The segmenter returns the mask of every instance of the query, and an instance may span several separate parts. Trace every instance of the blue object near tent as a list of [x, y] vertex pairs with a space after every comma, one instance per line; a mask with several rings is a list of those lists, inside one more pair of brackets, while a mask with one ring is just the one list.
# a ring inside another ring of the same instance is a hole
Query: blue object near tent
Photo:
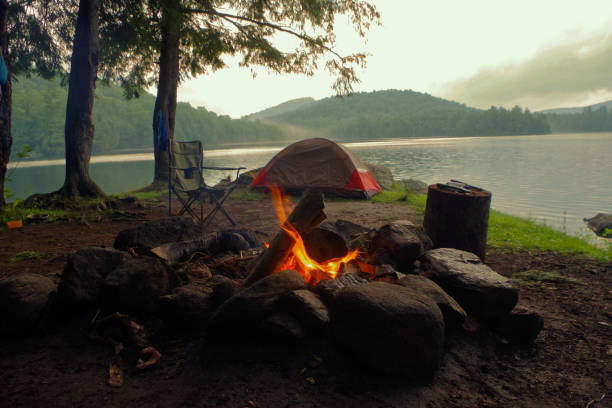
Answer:
[[158, 112], [158, 133], [157, 137], [158, 149], [162, 151], [167, 151], [169, 143], [168, 142], [168, 130], [166, 122], [163, 116], [161, 108]]
[[0, 82], [3, 86], [7, 83], [8, 79], [8, 69], [2, 56], [0, 52]]

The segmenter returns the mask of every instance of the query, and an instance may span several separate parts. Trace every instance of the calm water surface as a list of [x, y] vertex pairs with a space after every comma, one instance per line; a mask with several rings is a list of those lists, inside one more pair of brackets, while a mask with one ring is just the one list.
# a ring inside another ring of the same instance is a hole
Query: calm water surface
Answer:
[[[419, 179], [428, 183], [445, 182], [454, 178], [485, 188], [493, 193], [492, 207], [503, 212], [534, 219], [570, 233], [585, 232], [583, 218], [592, 216], [599, 212], [612, 212], [612, 133], [562, 134], [539, 136], [403, 139], [350, 143], [345, 144], [365, 161], [387, 166], [396, 179]], [[106, 193], [113, 194], [144, 186], [151, 181], [153, 172], [152, 154], [136, 154], [130, 155], [93, 157], [90, 174]], [[21, 163], [13, 170], [7, 187], [20, 199], [33, 193], [52, 191], [60, 187], [64, 178], [63, 160]], [[285, 146], [279, 146], [213, 150], [205, 152], [205, 164], [211, 166], [226, 166], [241, 165], [251, 169], [261, 167]], [[205, 175], [209, 182], [217, 180], [226, 175], [213, 172]]]

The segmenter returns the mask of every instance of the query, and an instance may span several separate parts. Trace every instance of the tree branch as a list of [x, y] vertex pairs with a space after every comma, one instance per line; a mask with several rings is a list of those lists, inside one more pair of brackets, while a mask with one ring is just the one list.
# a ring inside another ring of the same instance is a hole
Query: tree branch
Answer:
[[280, 25], [254, 19], [248, 17], [219, 12], [215, 10], [193, 9], [184, 9], [183, 11], [190, 13], [195, 13], [211, 15], [219, 17], [229, 22], [232, 22], [236, 27], [236, 23], [229, 19], [234, 19], [248, 22], [259, 26], [266, 27], [292, 35], [304, 41], [321, 48], [331, 53], [341, 60], [346, 59], [344, 57], [331, 48], [304, 34], [302, 34]]

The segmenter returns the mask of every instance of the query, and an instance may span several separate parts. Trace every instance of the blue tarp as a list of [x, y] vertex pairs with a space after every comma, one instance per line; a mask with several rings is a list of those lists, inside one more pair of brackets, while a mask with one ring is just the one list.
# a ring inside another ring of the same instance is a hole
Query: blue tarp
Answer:
[[168, 151], [168, 128], [161, 109], [158, 112], [158, 138], [157, 136], [158, 149], [162, 151]]
[[0, 52], [0, 84], [5, 85], [8, 80], [8, 69], [2, 56]]

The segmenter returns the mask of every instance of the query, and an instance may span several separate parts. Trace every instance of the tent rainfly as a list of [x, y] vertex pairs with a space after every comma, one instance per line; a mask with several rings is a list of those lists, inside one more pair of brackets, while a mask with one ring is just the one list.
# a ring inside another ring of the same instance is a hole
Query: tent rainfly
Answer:
[[288, 192], [299, 192], [309, 188], [316, 189], [328, 194], [345, 197], [367, 199], [381, 191], [380, 187], [372, 174], [363, 162], [346, 148], [332, 141], [322, 138], [312, 138], [299, 141], [290, 145], [274, 156], [260, 172], [250, 186], [256, 189], [264, 189], [271, 185], [276, 185]]

